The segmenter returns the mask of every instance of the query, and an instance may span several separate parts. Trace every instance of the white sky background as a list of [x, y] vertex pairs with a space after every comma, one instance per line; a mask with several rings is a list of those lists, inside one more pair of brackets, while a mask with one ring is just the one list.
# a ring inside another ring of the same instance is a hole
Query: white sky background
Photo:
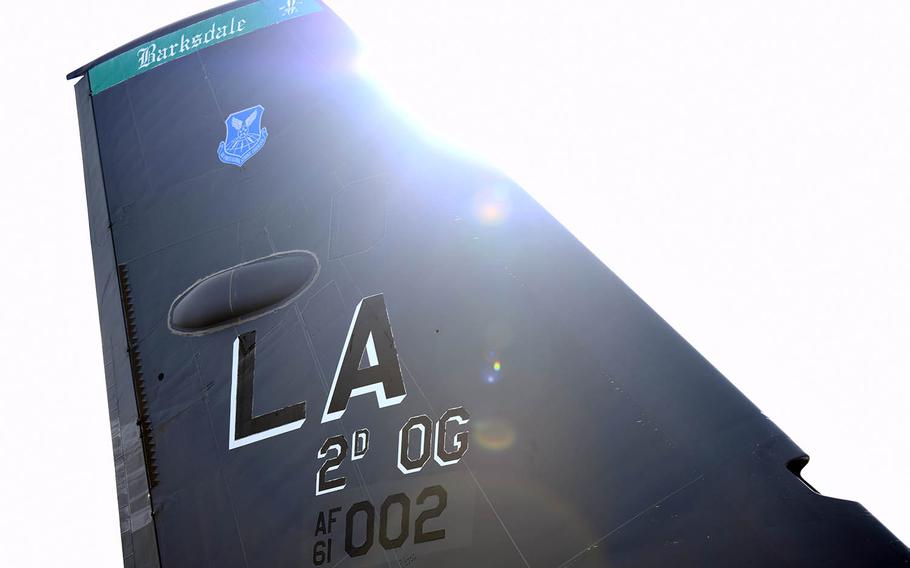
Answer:
[[[903, 540], [910, 542], [908, 433], [910, 429], [910, 298], [910, 4], [903, 0], [870, 2], [820, 1], [704, 2], [369, 0], [336, 0], [330, 3], [354, 26], [369, 49], [362, 65], [401, 108], [441, 136], [493, 162], [519, 181], [811, 456], [805, 475], [823, 494], [860, 501]], [[5, 136], [0, 137], [3, 203], [0, 207], [0, 252], [5, 260], [0, 355], [4, 361], [0, 405], [0, 565], [22, 566], [115, 566], [121, 564], [116, 499], [75, 106], [66, 72], [139, 35], [212, 6], [212, 2], [98, 0], [90, 2], [15, 3], [5, 6], [0, 77]]]

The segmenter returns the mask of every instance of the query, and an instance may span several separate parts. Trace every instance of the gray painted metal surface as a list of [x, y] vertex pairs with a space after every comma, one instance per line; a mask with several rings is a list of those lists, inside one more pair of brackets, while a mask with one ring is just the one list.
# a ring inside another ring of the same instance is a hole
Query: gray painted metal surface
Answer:
[[124, 561], [124, 566], [147, 567], [159, 566], [154, 525], [152, 521], [147, 470], [141, 439], [137, 401], [128, 349], [123, 300], [118, 275], [95, 127], [87, 79], [81, 79], [76, 85], [76, 98], [81, 138], [92, 253], [101, 328], [105, 375], [110, 419]]
[[[808, 456], [525, 192], [497, 171], [455, 156], [420, 135], [351, 69], [355, 42], [344, 25], [326, 9], [193, 53], [91, 96], [84, 79], [76, 85], [126, 566], [167, 566], [574, 566], [896, 566], [910, 563], [907, 548], [859, 504], [819, 496], [797, 476]], [[267, 259], [291, 251], [308, 251], [318, 264], [297, 273]], [[218, 148], [239, 140], [256, 151], [226, 164]], [[173, 307], [188, 300], [193, 315], [173, 326]]]

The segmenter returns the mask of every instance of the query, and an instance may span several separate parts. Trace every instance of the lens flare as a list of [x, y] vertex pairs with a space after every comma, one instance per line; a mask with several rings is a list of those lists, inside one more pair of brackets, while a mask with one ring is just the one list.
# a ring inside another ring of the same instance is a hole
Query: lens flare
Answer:
[[508, 193], [503, 187], [494, 187], [481, 190], [476, 193], [473, 200], [474, 213], [477, 220], [482, 224], [491, 226], [498, 225], [505, 221], [509, 215], [510, 207], [510, 202]]
[[493, 419], [491, 420], [479, 420], [472, 426], [473, 434], [479, 446], [487, 450], [494, 451], [502, 451], [511, 447], [514, 443], [516, 439], [516, 434], [514, 429], [509, 422], [501, 419]]
[[494, 351], [490, 351], [487, 356], [486, 364], [484, 366], [481, 370], [481, 376], [487, 384], [493, 384], [499, 382], [502, 377], [502, 363], [498, 355]]

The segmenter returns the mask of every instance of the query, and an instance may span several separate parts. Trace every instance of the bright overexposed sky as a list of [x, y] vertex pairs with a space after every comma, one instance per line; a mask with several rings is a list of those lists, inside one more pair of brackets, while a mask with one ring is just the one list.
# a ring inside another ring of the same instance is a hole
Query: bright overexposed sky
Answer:
[[[833, 0], [655, 2], [506, 0], [329, 0], [361, 37], [365, 50], [359, 66], [403, 113], [449, 143], [503, 168], [526, 188], [811, 456], [804, 477], [825, 495], [860, 501], [904, 541], [910, 541], [910, 457], [910, 141], [910, 4], [903, 0], [868, 2]], [[0, 41], [5, 136], [1, 137], [0, 253], [3, 257], [0, 402], [0, 566], [115, 566], [121, 563], [115, 487], [75, 106], [66, 72], [144, 33], [215, 5], [210, 1], [58, 0], [5, 5]]]

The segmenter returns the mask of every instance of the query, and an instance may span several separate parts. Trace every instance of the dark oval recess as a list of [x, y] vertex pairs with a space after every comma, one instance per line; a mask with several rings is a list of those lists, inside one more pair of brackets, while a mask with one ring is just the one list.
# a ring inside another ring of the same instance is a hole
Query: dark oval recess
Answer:
[[258, 317], [287, 305], [315, 281], [320, 266], [316, 257], [312, 252], [299, 250], [278, 253], [246, 262], [212, 274], [195, 283], [175, 299], [171, 307], [168, 320], [170, 329], [176, 334], [193, 335], [205, 334]]

